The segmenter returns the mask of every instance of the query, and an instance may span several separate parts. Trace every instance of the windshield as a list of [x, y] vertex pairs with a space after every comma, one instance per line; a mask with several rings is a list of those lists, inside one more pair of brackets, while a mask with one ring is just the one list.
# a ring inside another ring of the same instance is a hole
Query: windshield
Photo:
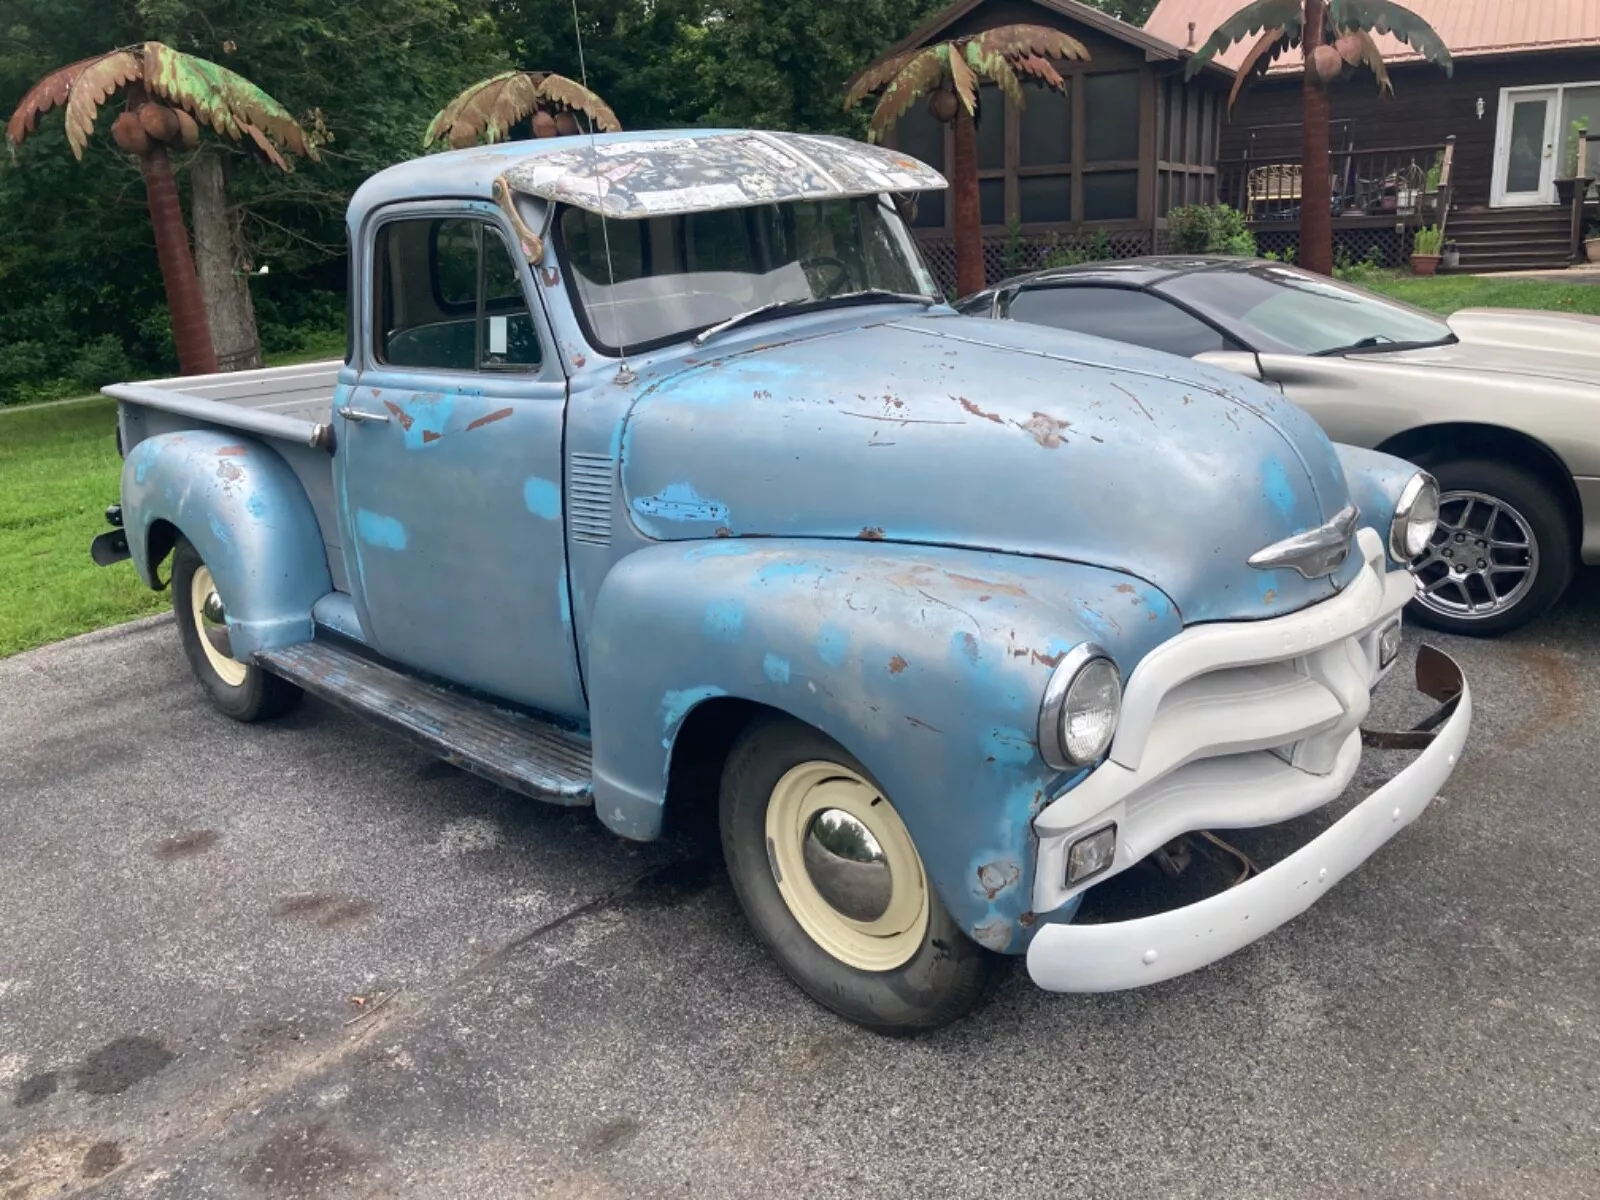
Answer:
[[[942, 298], [901, 218], [874, 196], [811, 202], [795, 202], [641, 219], [607, 219], [578, 208], [564, 207], [558, 225], [572, 292], [590, 340], [604, 352], [615, 354], [621, 349], [644, 350], [684, 338], [753, 309], [767, 305], [825, 307], [830, 299], [870, 290]], [[608, 238], [612, 265], [605, 260]]]
[[1451, 329], [1439, 318], [1404, 304], [1291, 267], [1266, 265], [1246, 270], [1199, 271], [1163, 281], [1156, 289], [1208, 314], [1259, 351], [1312, 355], [1347, 349], [1374, 349], [1393, 344], [1412, 346], [1452, 341]]

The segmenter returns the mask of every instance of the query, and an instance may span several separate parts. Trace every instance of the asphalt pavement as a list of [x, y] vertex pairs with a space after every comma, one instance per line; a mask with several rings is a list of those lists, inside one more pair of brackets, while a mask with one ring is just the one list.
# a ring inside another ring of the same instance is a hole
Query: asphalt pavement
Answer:
[[[720, 866], [683, 844], [637, 846], [615, 839], [588, 814], [532, 804], [439, 763], [314, 701], [276, 724], [242, 728], [209, 710], [188, 676], [170, 619], [141, 622], [0, 661], [0, 1200], [58, 1197], [844, 1197], [1593, 1197], [1600, 1193], [1600, 796], [1600, 573], [1591, 572], [1550, 619], [1497, 643], [1429, 637], [1463, 663], [1478, 705], [1471, 749], [1431, 809], [1303, 917], [1213, 968], [1141, 991], [1088, 998], [1042, 994], [1017, 963], [977, 1014], [934, 1036], [892, 1041], [846, 1025], [802, 996], [753, 943]], [[1160, 886], [1152, 872], [1109, 884], [1086, 910], [1094, 920], [1136, 913]], [[1239, 846], [1270, 862], [1331, 819], [1321, 812], [1282, 829], [1236, 836]], [[1396, 677], [1381, 689], [1378, 720], [1416, 716], [1425, 705]], [[1407, 756], [1373, 755], [1358, 784], [1371, 788]], [[1180, 886], [1202, 887], [1223, 865], [1202, 863]]]

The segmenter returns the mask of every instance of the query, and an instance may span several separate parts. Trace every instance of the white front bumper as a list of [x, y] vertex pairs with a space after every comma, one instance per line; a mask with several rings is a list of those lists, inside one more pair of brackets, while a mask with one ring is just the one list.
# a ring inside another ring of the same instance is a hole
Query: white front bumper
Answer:
[[[1366, 569], [1340, 596], [1285, 618], [1193, 628], [1151, 654], [1130, 677], [1123, 718], [1109, 760], [1035, 819], [1040, 849], [1034, 888], [1035, 912], [1048, 913], [1100, 879], [1070, 888], [1063, 881], [1067, 848], [1086, 832], [1114, 821], [1118, 827], [1115, 874], [1184, 831], [1273, 824], [1328, 803], [1344, 790], [1358, 767], [1369, 689], [1377, 681], [1376, 636], [1411, 596], [1414, 586], [1405, 572], [1387, 572], [1380, 539], [1362, 529], [1359, 543]], [[1037, 984], [1053, 991], [1112, 991], [1162, 981], [1220, 959], [1293, 918], [1420, 813], [1455, 766], [1470, 725], [1471, 697], [1464, 687], [1455, 712], [1416, 761], [1306, 847], [1255, 878], [1210, 899], [1153, 917], [1099, 925], [1043, 925], [1027, 951], [1029, 972]]]

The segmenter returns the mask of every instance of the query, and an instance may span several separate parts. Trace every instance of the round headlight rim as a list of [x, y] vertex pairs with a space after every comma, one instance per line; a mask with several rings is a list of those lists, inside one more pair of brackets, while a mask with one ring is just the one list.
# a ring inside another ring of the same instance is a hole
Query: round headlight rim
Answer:
[[1408, 479], [1401, 492], [1389, 533], [1388, 546], [1390, 557], [1398, 563], [1409, 563], [1426, 549], [1426, 545], [1414, 553], [1409, 551], [1409, 531], [1418, 501], [1430, 487], [1434, 497], [1434, 509], [1438, 510], [1439, 487], [1436, 479], [1426, 470], [1418, 470]]
[[[1038, 743], [1041, 755], [1047, 764], [1058, 770], [1077, 770], [1103, 757], [1114, 740], [1124, 691], [1122, 673], [1113, 656], [1100, 643], [1082, 642], [1066, 653], [1055, 669], [1047, 686], [1041, 706], [1038, 727]], [[1114, 673], [1118, 688], [1118, 718], [1104, 747], [1094, 757], [1081, 761], [1071, 756], [1062, 737], [1062, 719], [1068, 697], [1074, 685], [1087, 667], [1098, 659], [1106, 662]]]

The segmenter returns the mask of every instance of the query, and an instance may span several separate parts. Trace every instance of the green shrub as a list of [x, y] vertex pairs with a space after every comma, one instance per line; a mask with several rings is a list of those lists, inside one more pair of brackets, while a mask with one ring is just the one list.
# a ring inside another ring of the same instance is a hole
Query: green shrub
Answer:
[[1186, 254], [1220, 254], [1253, 258], [1258, 253], [1256, 242], [1246, 225], [1244, 215], [1227, 205], [1177, 207], [1167, 214], [1168, 235], [1174, 251]]

